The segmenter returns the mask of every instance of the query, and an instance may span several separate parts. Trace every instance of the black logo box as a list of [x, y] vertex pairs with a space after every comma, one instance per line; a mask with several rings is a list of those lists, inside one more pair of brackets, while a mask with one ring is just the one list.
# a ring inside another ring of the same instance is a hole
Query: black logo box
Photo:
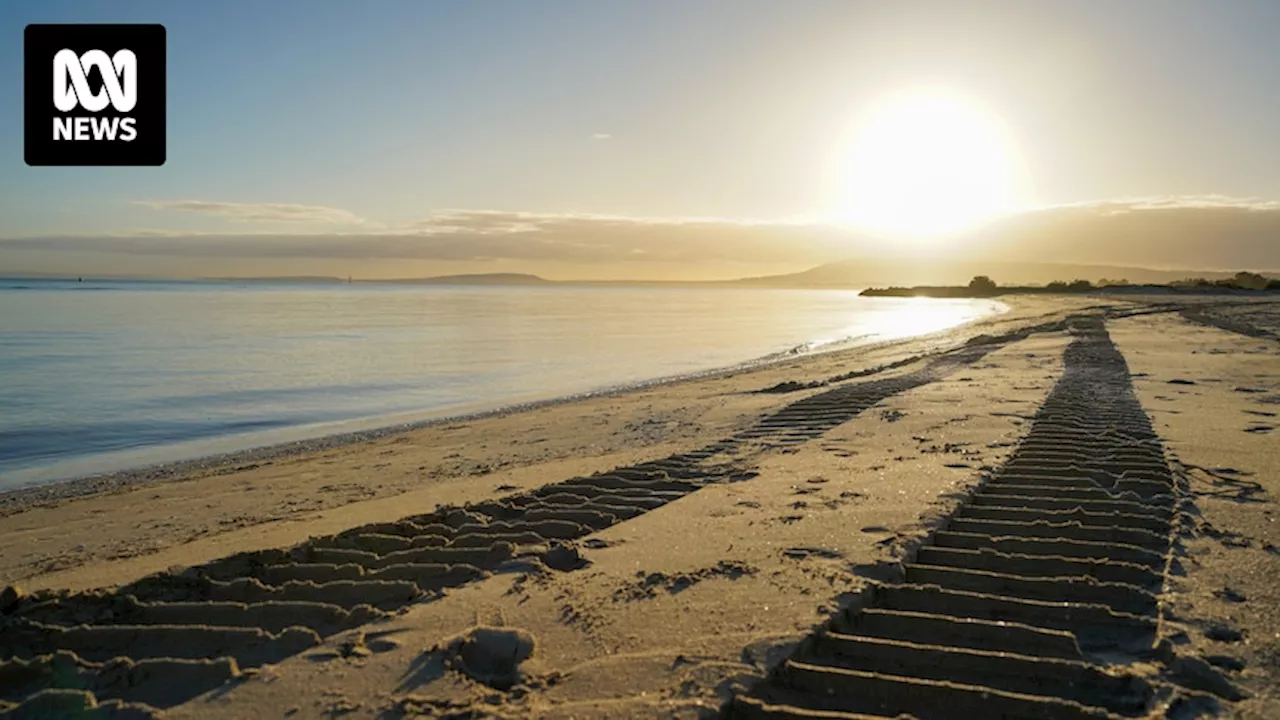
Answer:
[[[31, 166], [160, 166], [166, 161], [166, 30], [161, 24], [30, 24], [24, 32], [24, 58], [25, 162]], [[67, 113], [60, 112], [53, 103], [53, 58], [62, 49], [69, 49], [80, 55], [90, 50], [100, 50], [111, 56], [123, 48], [132, 51], [137, 59], [137, 103], [132, 111], [120, 114], [110, 105], [95, 114], [78, 107]], [[53, 140], [54, 119], [60, 117], [130, 117], [135, 119], [136, 138], [131, 141], [115, 140]]]

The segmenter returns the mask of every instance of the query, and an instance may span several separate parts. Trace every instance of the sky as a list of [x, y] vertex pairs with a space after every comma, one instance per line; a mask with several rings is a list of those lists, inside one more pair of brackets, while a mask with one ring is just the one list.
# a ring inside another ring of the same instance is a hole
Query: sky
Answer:
[[[964, 1], [776, 0], [556, 0], [474, 3], [415, 0], [179, 3], [15, 0], [0, 8], [0, 155], [0, 271], [105, 271], [183, 274], [352, 274], [365, 276], [528, 270], [563, 277], [711, 277], [803, 266], [886, 248], [964, 252], [987, 225], [1007, 234], [1017, 213], [1151, 218], [1150, 229], [1128, 234], [1134, 264], [1280, 267], [1273, 234], [1280, 196], [1280, 85], [1273, 78], [1280, 61], [1280, 3], [1258, 0], [1221, 3], [1181, 0]], [[22, 161], [22, 31], [32, 23], [160, 22], [168, 36], [168, 157], [160, 168], [31, 168]], [[902, 184], [954, 153], [959, 174], [926, 202], [904, 205], [898, 226], [866, 227]], [[910, 232], [951, 198], [998, 180], [1003, 194], [966, 226], [929, 227], [924, 241]], [[958, 99], [965, 112], [924, 112], [890, 122], [889, 136], [867, 134], [888, 102], [920, 89]], [[1168, 226], [1220, 228], [1203, 220], [1206, 210], [1249, 226], [1231, 250], [1209, 234], [1179, 241], [1177, 253], [1163, 253], [1161, 239]], [[1066, 230], [1023, 253], [1081, 261]], [[869, 137], [880, 151], [877, 162], [852, 168], [851, 149]], [[971, 115], [982, 131], [947, 134]], [[922, 116], [925, 123], [916, 135], [892, 130]], [[927, 146], [927, 159], [902, 154]]]

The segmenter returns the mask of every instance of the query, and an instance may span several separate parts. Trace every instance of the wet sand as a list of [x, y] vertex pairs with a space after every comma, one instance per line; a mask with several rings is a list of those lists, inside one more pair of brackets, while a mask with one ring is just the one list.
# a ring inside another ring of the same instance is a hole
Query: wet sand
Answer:
[[762, 368], [197, 471], [185, 477], [140, 482], [77, 498], [13, 502], [0, 521], [0, 577], [25, 589], [4, 601], [0, 702], [28, 703], [14, 712], [99, 703], [90, 713], [210, 717], [738, 717], [979, 716], [1085, 717], [1162, 715], [1167, 711], [1275, 716], [1280, 672], [1274, 577], [1280, 566], [1274, 507], [1280, 398], [1280, 307], [1271, 305], [1216, 306], [1213, 300], [1017, 299], [1011, 313], [935, 337], [811, 357]]

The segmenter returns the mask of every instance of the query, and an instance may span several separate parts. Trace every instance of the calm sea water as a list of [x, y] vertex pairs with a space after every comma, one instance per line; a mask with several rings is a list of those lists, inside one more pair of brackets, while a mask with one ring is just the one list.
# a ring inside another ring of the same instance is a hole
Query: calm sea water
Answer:
[[778, 353], [808, 351], [842, 343], [884, 339], [940, 330], [1002, 309], [998, 303], [979, 301], [860, 298], [850, 291], [572, 287], [525, 288], [368, 285], [263, 285], [259, 284], [0, 280], [0, 490], [344, 431], [575, 394], [738, 364]]

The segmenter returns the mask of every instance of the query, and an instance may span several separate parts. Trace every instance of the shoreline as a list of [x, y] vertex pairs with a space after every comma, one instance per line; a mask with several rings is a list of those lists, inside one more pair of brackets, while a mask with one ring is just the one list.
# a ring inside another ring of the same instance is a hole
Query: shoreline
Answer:
[[[840, 297], [817, 301], [813, 323], [797, 311], [760, 329], [735, 320], [713, 334], [727, 342], [700, 346], [705, 337], [680, 330], [656, 332], [661, 343], [634, 356], [591, 339], [572, 341], [572, 332], [560, 344], [540, 345], [529, 365], [498, 344], [484, 342], [486, 368], [478, 374], [457, 360], [470, 351], [463, 345], [445, 349], [439, 361], [417, 357], [421, 353], [401, 340], [390, 346], [393, 360], [364, 367], [342, 361], [298, 368], [257, 360], [246, 366], [255, 377], [241, 391], [225, 392], [219, 381], [201, 380], [189, 390], [133, 380], [81, 381], [74, 396], [54, 389], [14, 391], [15, 406], [33, 410], [11, 418], [7, 457], [0, 465], [0, 497], [22, 490], [123, 474], [146, 476], [169, 465], [192, 463], [277, 446], [350, 435], [353, 442], [380, 436], [383, 429], [411, 430], [431, 421], [463, 419], [544, 405], [764, 365], [804, 353], [823, 352], [896, 339], [902, 330], [927, 331], [943, 325], [1007, 312], [1007, 306], [997, 302], [957, 302], [905, 328], [885, 321], [900, 304], [877, 305]], [[184, 357], [188, 367], [208, 369], [235, 340], [229, 335], [207, 352], [198, 342]], [[45, 388], [36, 374], [16, 387]], [[378, 355], [376, 346], [364, 345], [360, 352]], [[163, 342], [147, 352], [165, 351]], [[331, 389], [327, 377], [339, 378]]]
[[[654, 378], [581, 392], [460, 413], [436, 416], [332, 433], [281, 442], [273, 442], [176, 460], [164, 461], [101, 473], [38, 481], [27, 486], [0, 490], [0, 517], [48, 502], [65, 501], [150, 483], [163, 482], [229, 466], [279, 459], [357, 445], [424, 429], [526, 413], [598, 398], [613, 397], [700, 380], [714, 380], [799, 359], [860, 351], [869, 352], [896, 344], [942, 340], [963, 328], [1005, 315], [1013, 309], [1007, 302], [1000, 302], [1004, 309], [937, 331], [889, 340], [863, 342], [863, 338], [851, 338], [825, 343], [814, 350], [802, 350], [807, 343], [728, 366]], [[921, 352], [910, 358], [916, 361], [928, 356], [930, 352]], [[334, 424], [361, 424], [362, 420], [344, 420]], [[369, 419], [369, 424], [380, 423], [380, 419]], [[287, 432], [287, 427], [274, 432]]]
[[[822, 668], [805, 637], [870, 627], [878, 644], [934, 639], [938, 623], [971, 623], [984, 645], [1022, 641], [984, 630], [985, 604], [1050, 600], [1113, 607], [1130, 616], [1116, 631], [1144, 634], [1140, 647], [1175, 647], [1134, 667], [1121, 655], [1081, 658], [1101, 670], [1133, 678], [1148, 705], [1172, 699], [1156, 693], [1189, 679], [1258, 718], [1276, 714], [1273, 628], [1280, 540], [1274, 517], [1280, 345], [1218, 324], [1280, 329], [1280, 304], [1205, 309], [1206, 319], [1188, 318], [1185, 305], [1100, 303], [1095, 299], [1020, 302], [1004, 315], [900, 342], [796, 357], [773, 365], [413, 431], [258, 464], [231, 465], [0, 516], [0, 573], [18, 629], [30, 626], [38, 664], [67, 649], [87, 697], [177, 719], [346, 716], [371, 720], [401, 709], [469, 708], [494, 717], [650, 717], [678, 707], [694, 712], [770, 700], [777, 665], [788, 658]], [[452, 647], [497, 633], [510, 633], [530, 645], [520, 672], [532, 682], [519, 695], [488, 691], [486, 677], [447, 662]], [[974, 702], [992, 703], [988, 688], [1018, 690], [1023, 679], [972, 665], [944, 671], [969, 674]], [[1077, 697], [1071, 674], [1055, 673], [1053, 685], [1030, 688], [1040, 704], [1067, 698], [1110, 709], [1113, 692]], [[904, 666], [922, 704], [938, 694], [932, 656]], [[124, 682], [106, 661], [162, 661], [145, 682]], [[1073, 579], [1083, 540], [1101, 584]], [[1036, 610], [1023, 627], [1062, 633], [1062, 619]], [[966, 644], [943, 634], [945, 653], [967, 657]], [[1110, 499], [1099, 496], [1117, 476], [1130, 491]], [[1011, 552], [977, 553], [966, 538], [977, 538]], [[1070, 651], [1098, 641], [1087, 621]], [[1063, 452], [1086, 462], [1062, 477]], [[1166, 486], [1182, 509], [1166, 518]], [[1106, 513], [1118, 501], [1142, 513]], [[805, 708], [826, 698], [792, 694]], [[1173, 574], [1166, 550], [1187, 569]]]
[[829, 393], [852, 379], [891, 382], [960, 351], [981, 338], [1001, 339], [1029, 327], [1057, 321], [1075, 304], [1030, 300], [1009, 306], [1009, 310], [941, 331], [912, 337], [777, 358], [768, 363], [710, 371], [698, 377], [651, 380], [647, 385], [482, 412], [271, 446], [11, 491], [0, 496], [0, 537], [14, 542], [0, 558], [0, 583], [20, 581], [27, 588], [58, 587], [86, 588], [116, 585], [175, 565], [185, 566], [234, 553], [288, 545], [371, 521], [388, 521], [441, 506], [481, 501], [514, 488], [531, 489], [575, 476], [585, 476], [715, 445], [806, 397]]
[[[653, 378], [543, 399], [501, 405], [477, 410], [425, 416], [402, 422], [385, 422], [397, 416], [332, 422], [321, 425], [366, 425], [365, 427], [276, 442], [271, 441], [222, 452], [205, 453], [185, 458], [156, 462], [105, 472], [32, 482], [24, 486], [0, 491], [0, 517], [47, 502], [57, 502], [149, 483], [160, 482], [228, 466], [255, 463], [356, 445], [429, 428], [502, 417], [590, 400], [703, 380], [715, 380], [800, 359], [843, 353], [870, 352], [893, 345], [944, 339], [962, 329], [1008, 315], [1014, 308], [1009, 303], [1000, 302], [1001, 308], [973, 320], [928, 333], [884, 340], [867, 340], [866, 336], [846, 338], [820, 344], [815, 349], [804, 349], [814, 343], [804, 343], [728, 366]], [[305, 432], [304, 426], [281, 428], [267, 433]], [[216, 438], [192, 441], [214, 443]], [[923, 351], [912, 359], [927, 357]]]

